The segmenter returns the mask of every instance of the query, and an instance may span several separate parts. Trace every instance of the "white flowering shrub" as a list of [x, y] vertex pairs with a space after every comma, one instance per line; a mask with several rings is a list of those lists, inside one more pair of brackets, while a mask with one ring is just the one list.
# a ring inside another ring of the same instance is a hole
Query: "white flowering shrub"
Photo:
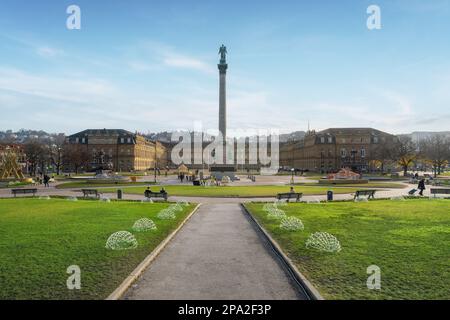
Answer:
[[265, 205], [264, 203], [263, 209], [262, 207], [263, 211], [268, 212], [273, 209], [277, 207], [276, 206], [274, 203], [266, 203]]
[[301, 220], [295, 217], [287, 217], [282, 219], [280, 224], [280, 228], [287, 231], [294, 231], [303, 230], [304, 228], [304, 226]]
[[153, 200], [150, 198], [146, 198], [148, 197], [144, 198], [144, 199], [140, 201], [143, 203], [153, 203]]
[[68, 201], [78, 201], [77, 197], [71, 196], [70, 196], [65, 199]]
[[273, 209], [271, 209], [267, 214], [267, 218], [272, 219], [282, 219], [286, 217], [286, 213], [282, 210], [277, 208]]
[[389, 199], [392, 201], [403, 201], [405, 200], [403, 196], [394, 196]]
[[185, 207], [188, 206], [189, 206], [189, 202], [188, 202], [185, 200], [180, 200], [182, 201], [177, 201], [177, 205], [178, 204]]
[[107, 239], [106, 246], [104, 246], [108, 249], [115, 250], [124, 250], [133, 249], [137, 247], [138, 243], [134, 235], [127, 231], [119, 231], [114, 233]]
[[178, 203], [173, 205], [172, 205], [168, 208], [171, 210], [175, 212], [181, 212], [183, 211], [183, 207]]
[[106, 197], [102, 197], [98, 200], [101, 202], [105, 202], [110, 203], [111, 202], [110, 198]]
[[137, 220], [134, 224], [132, 228], [134, 231], [141, 232], [153, 230], [156, 230], [157, 228], [155, 224], [152, 220], [146, 218], [142, 218], [142, 219]]
[[51, 200], [50, 196], [41, 196], [40, 195], [39, 200]]
[[280, 200], [276, 200], [274, 203], [276, 207], [283, 207], [287, 206], [287, 201]]
[[336, 237], [326, 232], [317, 232], [310, 235], [306, 242], [306, 248], [310, 249], [314, 249], [319, 251], [328, 252], [332, 253], [341, 251], [341, 247], [340, 243]]
[[159, 212], [157, 216], [159, 219], [164, 220], [175, 219], [176, 217], [175, 213], [172, 209], [171, 211], [168, 207], [168, 209], [164, 209]]
[[312, 198], [312, 199], [307, 200], [307, 204], [321, 204], [320, 200], [316, 198]]

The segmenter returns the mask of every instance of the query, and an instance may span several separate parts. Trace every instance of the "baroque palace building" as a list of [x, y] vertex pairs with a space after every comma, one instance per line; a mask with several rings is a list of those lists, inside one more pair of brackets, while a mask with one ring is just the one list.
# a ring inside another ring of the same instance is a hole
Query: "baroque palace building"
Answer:
[[307, 132], [303, 140], [283, 144], [280, 148], [280, 166], [287, 168], [294, 168], [300, 170], [305, 170], [324, 173], [336, 171], [342, 168], [349, 168], [355, 171], [362, 172], [368, 172], [371, 160], [374, 160], [376, 150], [381, 146], [385, 144], [391, 144], [395, 142], [396, 136], [371, 128], [331, 128], [319, 132], [313, 131]]
[[109, 169], [117, 171], [139, 171], [150, 170], [154, 168], [156, 163], [156, 168], [166, 168], [168, 157], [166, 147], [159, 142], [151, 141], [140, 135], [121, 129], [89, 129], [66, 137], [66, 145], [73, 150], [87, 153], [88, 161], [88, 169], [92, 170], [101, 169]]

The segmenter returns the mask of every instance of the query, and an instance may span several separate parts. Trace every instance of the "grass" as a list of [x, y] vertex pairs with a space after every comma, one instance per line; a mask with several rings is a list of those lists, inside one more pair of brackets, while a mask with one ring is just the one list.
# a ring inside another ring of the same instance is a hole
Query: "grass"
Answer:
[[[186, 207], [184, 212], [177, 214], [177, 220], [159, 220], [156, 216], [161, 209], [166, 208], [169, 204], [156, 203], [120, 202], [103, 203], [98, 201], [86, 201], [70, 202], [66, 200], [10, 199], [1, 199], [0, 207], [0, 299], [105, 299], [131, 272], [186, 216], [193, 209], [193, 205]], [[113, 251], [105, 248], [106, 239], [113, 233], [122, 230], [131, 231], [136, 237], [139, 244], [137, 250]], [[68, 275], [65, 270], [72, 265], [78, 265], [81, 269], [81, 290], [68, 290], [66, 286]], [[132, 231], [131, 227], [136, 220], [144, 217], [152, 219], [157, 225], [157, 231], [137, 233]]]
[[366, 188], [399, 188], [397, 189], [405, 188], [404, 184], [388, 182], [370, 182], [362, 184], [344, 184], [322, 183], [320, 184], [316, 183], [312, 183], [309, 182], [305, 183], [296, 183], [296, 185], [302, 186], [324, 186], [341, 187], [345, 187]]
[[[450, 228], [450, 200], [426, 200], [399, 201], [382, 200], [365, 203], [341, 202], [319, 204], [290, 204], [282, 209], [290, 216], [296, 216], [304, 222], [305, 230], [296, 232], [284, 232], [278, 226], [279, 222], [268, 220], [262, 209], [262, 204], [253, 203], [245, 205], [282, 247], [301, 271], [318, 289], [325, 298], [330, 299], [450, 299], [450, 262], [449, 258]], [[334, 254], [312, 251], [305, 248], [305, 243], [309, 235], [318, 231], [328, 232], [338, 237], [343, 251]], [[366, 284], [367, 279], [366, 268], [374, 264], [381, 268], [381, 290], [368, 290]]]
[[[275, 197], [277, 193], [289, 192], [291, 186], [272, 186], [268, 185], [246, 186], [213, 186], [209, 187], [186, 185], [174, 185], [172, 186], [164, 186], [165, 190], [168, 192], [169, 196], [216, 197], [236, 197], [240, 198], [251, 197]], [[352, 193], [361, 188], [355, 188], [339, 187], [335, 188], [315, 186], [295, 186], [295, 191], [303, 193], [305, 195], [315, 195], [326, 194], [327, 190], [332, 190], [338, 194]], [[143, 195], [146, 187], [128, 187], [123, 189], [125, 194], [139, 194]], [[112, 188], [110, 189], [102, 189], [102, 191], [106, 193], [114, 193], [117, 189]], [[156, 186], [150, 189], [154, 191], [159, 191], [160, 187]]]
[[83, 188], [91, 188], [104, 187], [125, 186], [144, 186], [154, 184], [154, 182], [130, 182], [124, 181], [126, 182], [110, 183], [88, 183], [85, 181], [77, 181], [75, 182], [69, 182], [60, 184], [55, 187], [58, 189], [62, 189]]

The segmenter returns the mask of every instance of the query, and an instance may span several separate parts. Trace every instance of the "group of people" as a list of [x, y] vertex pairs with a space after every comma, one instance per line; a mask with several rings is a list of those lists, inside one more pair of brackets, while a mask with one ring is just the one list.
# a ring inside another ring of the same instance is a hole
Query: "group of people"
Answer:
[[[167, 193], [164, 187], [163, 186], [159, 192], [162, 193]], [[150, 192], [151, 192], [153, 191], [149, 188], [151, 187], [147, 187], [147, 189], [146, 190]]]
[[44, 187], [50, 187], [50, 181], [52, 178], [46, 174], [45, 174], [41, 177], [42, 176], [38, 176], [36, 180], [37, 180], [36, 182], [40, 185], [44, 184]]

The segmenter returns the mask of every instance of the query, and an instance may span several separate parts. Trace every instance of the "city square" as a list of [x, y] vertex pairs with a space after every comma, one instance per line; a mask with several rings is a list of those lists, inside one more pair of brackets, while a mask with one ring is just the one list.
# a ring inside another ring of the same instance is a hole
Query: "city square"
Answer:
[[[284, 300], [448, 300], [450, 296], [450, 263], [448, 252], [450, 240], [450, 133], [445, 115], [436, 103], [436, 118], [426, 123], [402, 116], [419, 112], [395, 94], [383, 92], [401, 112], [396, 115], [389, 105], [385, 111], [355, 107], [333, 109], [327, 102], [305, 108], [307, 89], [292, 102], [293, 108], [272, 105], [269, 112], [258, 109], [262, 100], [239, 96], [240, 86], [257, 87], [258, 74], [252, 76], [248, 51], [239, 52], [239, 46], [216, 41], [204, 50], [207, 63], [188, 58], [164, 45], [136, 44], [133, 48], [162, 55], [161, 63], [170, 69], [135, 62], [124, 77], [132, 83], [107, 87], [122, 71], [104, 71], [98, 60], [98, 78], [73, 82], [81, 96], [68, 98], [65, 85], [42, 81], [0, 66], [0, 108], [5, 117], [0, 123], [0, 300], [244, 300], [261, 301]], [[72, 40], [85, 44], [83, 6], [70, 7], [66, 33], [79, 32]], [[215, 310], [186, 304], [178, 309], [180, 315], [196, 314], [212, 316]], [[369, 8], [364, 32], [385, 32], [377, 27], [369, 28], [371, 19], [379, 19], [378, 8]], [[38, 55], [49, 63], [67, 54], [41, 48]], [[271, 305], [257, 304], [248, 307], [248, 314], [270, 314]], [[33, 96], [37, 104], [43, 99], [42, 116], [23, 107], [30, 103], [27, 96]], [[246, 314], [245, 308], [240, 306], [224, 311], [231, 315]], [[261, 57], [273, 61], [260, 50], [254, 57], [254, 64], [261, 65]], [[168, 72], [167, 80], [153, 81], [158, 72]], [[143, 91], [134, 91], [146, 77], [150, 79]], [[240, 103], [247, 99], [251, 108], [246, 112]], [[273, 71], [287, 67], [276, 60]], [[155, 103], [147, 98], [148, 91], [159, 100]], [[182, 104], [193, 100], [200, 108]], [[48, 127], [41, 127], [41, 118], [48, 120]], [[6, 43], [19, 41], [2, 36]], [[10, 107], [16, 104], [29, 113]], [[20, 83], [25, 83], [25, 89], [17, 89]], [[170, 68], [179, 68], [173, 76]]]

